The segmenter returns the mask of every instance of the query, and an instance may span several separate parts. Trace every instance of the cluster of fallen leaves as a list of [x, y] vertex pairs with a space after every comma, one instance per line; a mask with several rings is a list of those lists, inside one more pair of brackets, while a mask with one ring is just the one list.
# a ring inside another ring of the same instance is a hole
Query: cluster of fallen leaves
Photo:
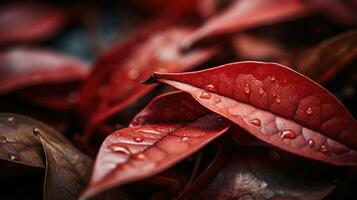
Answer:
[[[351, 199], [357, 197], [353, 187], [357, 184], [357, 145], [356, 96], [357, 71], [355, 67], [357, 54], [356, 5], [354, 0], [335, 1], [331, 0], [172, 0], [136, 0], [129, 3], [110, 3], [136, 13], [137, 21], [133, 23], [132, 33], [106, 48], [99, 48], [93, 33], [96, 5], [86, 5], [84, 9], [77, 5], [55, 6], [42, 3], [11, 3], [1, 7], [0, 16], [0, 139], [1, 197], [11, 199], [21, 198], [31, 199], [31, 190], [42, 189], [39, 179], [43, 179], [43, 199], [253, 199]], [[93, 63], [50, 49], [52, 40], [68, 28], [83, 23], [89, 29], [93, 52], [102, 51]]]

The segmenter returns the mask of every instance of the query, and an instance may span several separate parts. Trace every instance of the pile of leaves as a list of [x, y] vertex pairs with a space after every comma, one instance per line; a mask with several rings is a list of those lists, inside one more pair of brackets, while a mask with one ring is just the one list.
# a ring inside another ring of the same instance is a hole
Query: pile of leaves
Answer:
[[[104, 12], [129, 10], [127, 20], [129, 31], [116, 32], [117, 38], [105, 43], [100, 39], [101, 9], [96, 3], [83, 4], [79, 2], [52, 5], [42, 2], [10, 3], [2, 5], [0, 13], [0, 137], [1, 199], [156, 199], [357, 199], [355, 188], [357, 183], [357, 147], [356, 94], [357, 76], [356, 61], [357, 55], [356, 2], [352, 0], [335, 1], [328, 0], [136, 0], [129, 2], [106, 1]], [[77, 53], [64, 53], [58, 44], [69, 40], [65, 35], [79, 27], [84, 27], [91, 59], [85, 59]], [[110, 21], [110, 17], [104, 17], [104, 21]]]

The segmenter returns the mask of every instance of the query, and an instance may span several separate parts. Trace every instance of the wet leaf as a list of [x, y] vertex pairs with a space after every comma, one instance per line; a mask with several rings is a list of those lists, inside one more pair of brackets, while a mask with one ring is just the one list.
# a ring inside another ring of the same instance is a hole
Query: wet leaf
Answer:
[[189, 93], [199, 102], [207, 108], [231, 120], [259, 139], [280, 148], [298, 155], [336, 165], [357, 165], [357, 138], [356, 134], [357, 122], [340, 102], [326, 90], [314, 82], [300, 74], [284, 66], [272, 63], [254, 62], [238, 62], [196, 72], [180, 73], [155, 73], [150, 81], [162, 82]]
[[0, 13], [0, 45], [18, 42], [23, 42], [40, 41], [48, 38], [52, 36], [66, 25], [67, 21], [66, 16], [66, 12], [61, 9], [38, 3], [15, 3], [9, 4], [1, 8]]
[[41, 49], [18, 48], [14, 48], [0, 53], [0, 95], [4, 94], [28, 87], [49, 84], [60, 84], [70, 82], [83, 80], [88, 75], [88, 69], [87, 64], [74, 58], [47, 50]]
[[199, 195], [198, 199], [237, 199], [241, 200], [246, 199], [292, 199], [296, 200], [300, 199], [309, 200], [321, 199], [331, 192], [335, 186], [334, 180], [342, 176], [333, 172], [333, 170], [326, 168], [326, 166], [317, 165], [306, 160], [299, 160], [294, 157], [273, 150], [269, 148], [239, 148], [231, 153], [232, 157], [226, 165], [216, 176], [212, 181]]
[[21, 164], [38, 167], [46, 167], [46, 173], [44, 193], [44, 199], [76, 199], [81, 191], [89, 176], [92, 164], [92, 159], [79, 151], [63, 136], [55, 130], [36, 120], [20, 115], [6, 113], [2, 113], [0, 116], [1, 136], [2, 142], [0, 158]]
[[[113, 133], [105, 139], [98, 154], [89, 186], [81, 198], [85, 199], [95, 195], [111, 188], [135, 181], [150, 177], [165, 170], [194, 153], [211, 141], [225, 132], [228, 128], [230, 123], [219, 116], [210, 112], [193, 100], [193, 98], [184, 93], [179, 93], [175, 92], [160, 96], [153, 100], [138, 116], [134, 121], [135, 127], [124, 128]], [[176, 120], [179, 115], [183, 116], [186, 115], [186, 119], [180, 117]], [[155, 117], [159, 117], [159, 121], [155, 122]], [[166, 118], [162, 123], [160, 118]], [[183, 113], [179, 114], [182, 107]]]
[[335, 74], [350, 63], [356, 59], [357, 55], [357, 30], [347, 32], [326, 40], [314, 47], [302, 52], [299, 56], [295, 58], [293, 63], [296, 68], [296, 70], [311, 78], [319, 83], [324, 83], [331, 79]]
[[187, 48], [198, 42], [207, 38], [229, 34], [247, 29], [279, 22], [285, 21], [306, 15], [309, 10], [308, 7], [303, 4], [298, 0], [235, 0], [231, 6], [224, 11], [214, 16], [208, 20], [198, 29], [195, 32], [185, 39], [183, 47]]
[[148, 28], [122, 43], [117, 47], [104, 54], [97, 62], [91, 75], [83, 87], [80, 96], [80, 108], [83, 116], [88, 117], [92, 117], [91, 124], [97, 124], [102, 122], [129, 105], [154, 88], [152, 86], [146, 87], [141, 84], [141, 81], [154, 71], [177, 72], [188, 70], [199, 65], [211, 57], [214, 53], [214, 49], [207, 49], [191, 51], [186, 54], [180, 54], [180, 42], [192, 32], [192, 28], [172, 27], [157, 25], [162, 28], [159, 32], [157, 28]]

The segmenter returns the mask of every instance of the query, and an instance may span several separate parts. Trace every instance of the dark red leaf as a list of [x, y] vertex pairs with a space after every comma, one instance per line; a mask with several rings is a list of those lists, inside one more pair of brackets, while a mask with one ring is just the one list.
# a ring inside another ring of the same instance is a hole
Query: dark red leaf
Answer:
[[86, 63], [68, 56], [46, 50], [16, 48], [0, 53], [0, 95], [1, 95], [31, 86], [49, 84], [63, 83], [83, 80], [88, 75], [88, 68]]
[[230, 7], [218, 15], [214, 16], [187, 38], [185, 40], [184, 46], [189, 47], [201, 40], [209, 37], [232, 33], [259, 26], [285, 21], [306, 15], [309, 10], [307, 6], [306, 6], [298, 0], [236, 0]]
[[[180, 93], [175, 92], [160, 96], [153, 100], [136, 118], [133, 123], [136, 127], [131, 127], [119, 130], [107, 137], [103, 143], [98, 154], [89, 186], [82, 197], [87, 198], [114, 187], [135, 181], [150, 177], [167, 169], [197, 151], [208, 143], [222, 134], [227, 130], [230, 124], [223, 118], [210, 112], [193, 100], [193, 98], [184, 93]], [[180, 115], [181, 107], [183, 112]], [[158, 122], [154, 119], [158, 117]]]
[[88, 178], [92, 165], [92, 159], [79, 151], [61, 134], [52, 128], [36, 120], [20, 115], [5, 113], [0, 114], [0, 137], [1, 141], [0, 158], [6, 160], [21, 164], [39, 167], [46, 167], [46, 175], [44, 187], [44, 199], [53, 199], [57, 200], [68, 199], [77, 199], [77, 198]]
[[316, 46], [303, 52], [293, 60], [293, 65], [297, 67], [295, 69], [319, 83], [324, 83], [331, 79], [335, 74], [354, 60], [356, 59], [357, 55], [357, 29], [334, 37], [326, 40], [322, 42]]
[[25, 42], [38, 41], [46, 39], [51, 36], [58, 31], [65, 25], [67, 20], [65, 16], [66, 12], [64, 10], [56, 8], [50, 6], [37, 3], [13, 3], [1, 8], [0, 13], [0, 45], [11, 43], [20, 42]]
[[293, 153], [306, 157], [337, 165], [357, 165], [357, 159], [357, 122], [341, 103], [330, 93], [314, 82], [300, 74], [284, 66], [272, 63], [254, 62], [239, 62], [201, 71], [184, 73], [155, 73], [152, 78], [175, 87], [191, 94], [196, 100], [209, 109], [231, 120], [261, 140]]
[[321, 199], [331, 192], [335, 186], [334, 182], [336, 178], [340, 177], [329, 170], [313, 163], [304, 162], [295, 158], [290, 155], [282, 154], [271, 149], [267, 148], [239, 148], [231, 153], [232, 158], [220, 172], [216, 176], [214, 180], [199, 194], [197, 199], [237, 199], [241, 200], [246, 199], [277, 199], [312, 200]]
[[87, 117], [93, 115], [92, 123], [97, 124], [107, 119], [130, 104], [137, 99], [145, 94], [154, 87], [146, 87], [141, 84], [141, 81], [154, 71], [177, 72], [188, 70], [202, 63], [212, 56], [215, 51], [212, 49], [194, 50], [186, 54], [180, 54], [180, 42], [192, 32], [192, 28], [173, 27], [159, 26], [160, 30], [156, 27], [151, 31], [149, 27], [145, 32], [140, 33], [121, 44], [101, 57], [96, 64], [92, 73], [88, 80], [84, 85], [81, 92], [80, 103], [82, 114]]

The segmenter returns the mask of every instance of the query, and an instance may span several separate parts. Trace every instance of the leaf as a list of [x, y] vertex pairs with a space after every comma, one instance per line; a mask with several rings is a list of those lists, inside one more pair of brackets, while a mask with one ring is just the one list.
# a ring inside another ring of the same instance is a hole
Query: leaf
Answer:
[[183, 47], [187, 48], [204, 39], [214, 37], [212, 36], [217, 36], [229, 34], [247, 29], [279, 22], [285, 21], [306, 15], [309, 10], [307, 7], [298, 0], [236, 0], [228, 9], [206, 21], [203, 25], [192, 34], [185, 39]]
[[214, 49], [207, 49], [191, 51], [186, 54], [181, 54], [179, 49], [181, 40], [192, 32], [192, 28], [182, 27], [168, 27], [165, 25], [157, 25], [158, 27], [147, 28], [144, 32], [139, 33], [102, 56], [95, 65], [92, 74], [84, 85], [81, 92], [80, 99], [80, 108], [83, 116], [92, 118], [91, 123], [96, 124], [104, 121], [130, 104], [154, 88], [152, 87], [146, 87], [141, 84], [142, 79], [155, 71], [178, 72], [188, 70], [202, 63], [210, 58], [214, 54]]
[[[95, 164], [92, 176], [88, 188], [81, 197], [86, 199], [111, 188], [149, 177], [164, 171], [197, 151], [208, 143], [222, 134], [229, 128], [230, 123], [216, 114], [211, 113], [192, 99], [188, 94], [174, 92], [157, 97], [135, 118], [134, 123], [135, 127], [124, 128], [113, 133], [105, 139], [99, 151]], [[159, 118], [157, 122], [155, 120], [156, 116]], [[163, 122], [159, 120], [166, 118]], [[180, 115], [183, 117], [175, 118]], [[182, 118], [186, 115], [186, 119]]]
[[66, 16], [66, 12], [64, 10], [52, 7], [44, 4], [34, 3], [15, 3], [9, 4], [1, 8], [0, 13], [0, 45], [18, 42], [23, 42], [40, 41], [48, 38], [53, 35], [65, 26], [67, 22]]
[[294, 59], [293, 63], [297, 70], [307, 76], [319, 83], [324, 83], [331, 79], [335, 74], [350, 63], [356, 58], [357, 54], [357, 30], [353, 30], [323, 41], [318, 45], [303, 52], [298, 56]]
[[261, 140], [285, 150], [298, 155], [336, 165], [357, 165], [357, 138], [356, 134], [357, 122], [341, 103], [332, 95], [320, 86], [302, 75], [284, 66], [272, 63], [254, 62], [238, 62], [196, 72], [180, 73], [154, 73], [151, 80], [168, 84], [178, 89], [188, 92], [200, 103], [207, 108], [231, 120]]
[[0, 54], [0, 95], [1, 95], [31, 86], [49, 84], [60, 84], [68, 82], [83, 80], [88, 75], [88, 67], [86, 63], [71, 57], [47, 50], [40, 49], [18, 48], [14, 48], [1, 53]]
[[232, 157], [225, 167], [221, 170], [207, 187], [199, 194], [197, 199], [237, 199], [241, 200], [246, 199], [292, 199], [296, 200], [300, 199], [309, 200], [321, 199], [331, 192], [335, 186], [334, 180], [340, 176], [325, 166], [317, 165], [306, 160], [299, 160], [295, 157], [277, 152], [270, 148], [238, 148], [231, 152]]
[[50, 127], [40, 122], [24, 116], [20, 115], [5, 113], [1, 113], [0, 118], [1, 136], [2, 142], [0, 158], [21, 164], [38, 167], [43, 167], [46, 162], [46, 173], [44, 193], [44, 199], [76, 199], [81, 191], [89, 175], [93, 161], [87, 156], [79, 151], [66, 139], [59, 133]]

